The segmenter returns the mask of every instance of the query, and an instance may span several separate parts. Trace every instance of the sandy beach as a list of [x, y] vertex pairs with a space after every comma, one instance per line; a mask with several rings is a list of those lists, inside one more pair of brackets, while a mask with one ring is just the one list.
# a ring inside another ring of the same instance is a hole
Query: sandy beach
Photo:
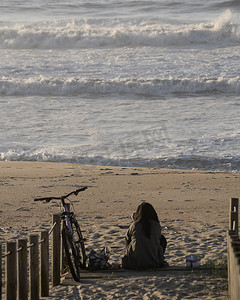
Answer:
[[[171, 267], [178, 267], [185, 266], [185, 256], [189, 254], [197, 254], [203, 266], [208, 260], [217, 261], [226, 255], [226, 232], [228, 228], [228, 218], [229, 202], [231, 197], [240, 197], [239, 173], [217, 172], [139, 168], [109, 167], [71, 164], [30, 162], [1, 162], [0, 164], [0, 184], [1, 218], [0, 222], [1, 242], [11, 239], [18, 239], [51, 227], [53, 213], [59, 212], [60, 208], [57, 200], [50, 203], [33, 202], [35, 197], [54, 196], [65, 194], [82, 185], [87, 185], [88, 189], [72, 199], [74, 209], [86, 239], [87, 253], [92, 249], [101, 250], [105, 245], [111, 249], [111, 263], [121, 263], [121, 258], [124, 253], [124, 235], [131, 222], [130, 215], [142, 201], [148, 201], [154, 206], [160, 219], [164, 234], [168, 241], [168, 245], [165, 257]], [[62, 285], [51, 290], [51, 297], [43, 299], [227, 299], [226, 280], [210, 276], [208, 272], [199, 270], [191, 271], [182, 271], [165, 270], [144, 272], [126, 271], [113, 272], [110, 276], [100, 276], [94, 279], [86, 279], [79, 283], [66, 280]]]

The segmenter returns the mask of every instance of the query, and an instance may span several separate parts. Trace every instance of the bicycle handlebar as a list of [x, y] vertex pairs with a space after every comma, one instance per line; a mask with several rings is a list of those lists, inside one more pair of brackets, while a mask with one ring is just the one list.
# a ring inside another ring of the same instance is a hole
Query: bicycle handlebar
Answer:
[[80, 191], [83, 191], [87, 189], [87, 186], [82, 186], [82, 187], [67, 194], [67, 195], [56, 197], [47, 197], [39, 198], [35, 198], [34, 201], [43, 201], [50, 202], [52, 200], [63, 200], [70, 196], [70, 195], [74, 194], [76, 197]]

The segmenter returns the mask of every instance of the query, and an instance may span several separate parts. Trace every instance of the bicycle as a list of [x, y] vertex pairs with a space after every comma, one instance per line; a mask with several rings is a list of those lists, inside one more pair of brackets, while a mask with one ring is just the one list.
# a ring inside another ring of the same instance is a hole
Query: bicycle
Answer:
[[73, 212], [71, 213], [65, 200], [66, 199], [73, 194], [77, 196], [79, 192], [87, 189], [87, 186], [82, 186], [82, 187], [63, 196], [57, 197], [53, 197], [35, 198], [34, 201], [44, 201], [49, 202], [52, 200], [61, 200], [62, 205], [63, 209], [61, 213], [62, 225], [62, 240], [67, 260], [68, 265], [74, 280], [78, 282], [80, 281], [80, 269], [86, 269], [86, 262], [87, 258], [85, 248], [84, 241], [80, 227]]

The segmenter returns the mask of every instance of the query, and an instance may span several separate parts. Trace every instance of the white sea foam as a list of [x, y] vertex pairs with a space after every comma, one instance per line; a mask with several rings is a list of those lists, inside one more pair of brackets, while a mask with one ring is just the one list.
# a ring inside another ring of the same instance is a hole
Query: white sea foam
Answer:
[[66, 151], [62, 151], [58, 148], [51, 147], [51, 149], [44, 148], [23, 150], [24, 149], [11, 149], [5, 152], [0, 150], [0, 160], [7, 161], [28, 161], [51, 162], [66, 162], [76, 164], [86, 164], [116, 166], [142, 167], [159, 168], [197, 169], [204, 170], [226, 170], [232, 172], [239, 172], [240, 168], [240, 160], [238, 156], [224, 157], [215, 157], [199, 155], [190, 155], [166, 156], [154, 158], [134, 157], [127, 157], [123, 158], [115, 157], [107, 157], [96, 155], [87, 156]]
[[77, 20], [42, 22], [27, 24], [6, 25], [0, 27], [0, 47], [4, 49], [80, 49], [106, 47], [137, 47], [141, 46], [162, 47], [205, 45], [216, 45], [227, 46], [240, 44], [240, 29], [239, 24], [234, 24], [233, 19], [233, 15], [229, 10], [222, 15], [214, 22], [197, 24], [177, 25], [163, 23], [156, 19], [150, 20], [134, 19], [128, 20], [122, 19], [90, 20]]
[[103, 79], [71, 78], [66, 79], [60, 78], [41, 77], [23, 79], [16, 79], [4, 77], [0, 79], [0, 95], [15, 96], [33, 95], [66, 96], [70, 97], [84, 94], [101, 95], [124, 94], [129, 95], [156, 96], [160, 96], [180, 93], [184, 94], [193, 93], [221, 93], [228, 94], [230, 93], [238, 95], [240, 94], [240, 75], [230, 79], [221, 77], [217, 78], [180, 78], [158, 79], [123, 79], [117, 78], [110, 80]]

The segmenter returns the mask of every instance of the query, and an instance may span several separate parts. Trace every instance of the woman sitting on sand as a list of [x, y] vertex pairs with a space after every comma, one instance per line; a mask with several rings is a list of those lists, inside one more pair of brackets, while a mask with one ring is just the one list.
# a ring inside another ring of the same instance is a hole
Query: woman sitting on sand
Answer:
[[130, 226], [126, 234], [125, 239], [126, 253], [122, 260], [122, 264], [123, 268], [130, 269], [138, 269], [157, 268], [165, 266], [164, 258], [164, 254], [167, 243], [165, 237], [161, 233], [161, 228], [157, 214], [155, 210], [152, 205], [146, 202], [139, 205], [136, 212], [132, 216], [133, 223]]

